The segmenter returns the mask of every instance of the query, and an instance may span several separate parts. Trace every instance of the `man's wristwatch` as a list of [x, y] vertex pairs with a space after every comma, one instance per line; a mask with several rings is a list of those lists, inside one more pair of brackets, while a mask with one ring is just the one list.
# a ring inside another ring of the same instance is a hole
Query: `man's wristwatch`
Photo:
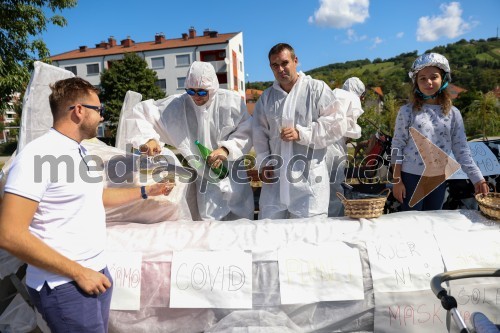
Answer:
[[147, 199], [148, 197], [148, 195], [147, 195], [145, 186], [141, 186], [141, 195], [142, 199]]

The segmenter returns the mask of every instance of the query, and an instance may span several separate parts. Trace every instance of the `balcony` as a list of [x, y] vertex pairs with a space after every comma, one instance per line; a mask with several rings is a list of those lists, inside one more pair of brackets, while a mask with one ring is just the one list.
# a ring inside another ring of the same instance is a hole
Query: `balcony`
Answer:
[[208, 62], [210, 63], [214, 66], [215, 70], [216, 73], [220, 73], [222, 72], [227, 73], [228, 71], [226, 62], [223, 60], [219, 61], [212, 61]]

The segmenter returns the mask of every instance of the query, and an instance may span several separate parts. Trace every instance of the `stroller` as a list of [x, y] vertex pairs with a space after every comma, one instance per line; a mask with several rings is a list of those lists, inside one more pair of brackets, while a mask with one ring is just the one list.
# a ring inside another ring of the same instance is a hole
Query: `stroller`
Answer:
[[464, 320], [457, 309], [457, 302], [455, 298], [447, 293], [446, 289], [441, 286], [443, 282], [460, 279], [482, 277], [500, 277], [500, 269], [486, 269], [469, 269], [452, 271], [441, 273], [433, 277], [431, 281], [431, 288], [434, 294], [441, 300], [441, 304], [447, 312], [446, 322], [448, 330], [450, 329], [450, 316], [453, 318], [461, 333], [477, 332], [478, 333], [496, 333], [500, 332], [500, 328], [493, 323], [483, 314], [479, 312], [474, 312], [471, 316], [470, 320], [473, 327], [472, 331], [467, 328]]

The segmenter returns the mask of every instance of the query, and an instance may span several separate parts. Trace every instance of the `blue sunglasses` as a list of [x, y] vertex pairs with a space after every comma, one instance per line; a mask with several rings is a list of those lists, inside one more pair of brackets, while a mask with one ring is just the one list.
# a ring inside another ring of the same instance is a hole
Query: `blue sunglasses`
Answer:
[[208, 95], [208, 91], [203, 89], [196, 90], [189, 88], [191, 89], [185, 89], [186, 93], [191, 96], [193, 96], [197, 95], [201, 97], [207, 96]]

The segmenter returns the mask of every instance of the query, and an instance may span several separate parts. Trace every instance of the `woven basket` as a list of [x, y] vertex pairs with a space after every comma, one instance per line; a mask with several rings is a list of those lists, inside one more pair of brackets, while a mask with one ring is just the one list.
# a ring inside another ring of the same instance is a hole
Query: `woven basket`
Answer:
[[382, 196], [377, 198], [355, 199], [346, 199], [342, 193], [338, 192], [336, 193], [339, 198], [342, 202], [344, 206], [345, 210], [345, 215], [354, 218], [376, 218], [382, 215], [385, 204], [388, 197], [390, 193], [390, 189], [385, 189], [379, 194], [382, 195], [386, 192], [385, 196]]
[[476, 194], [475, 198], [479, 205], [481, 212], [485, 215], [493, 219], [500, 220], [500, 193], [495, 193], [491, 192], [487, 194]]

